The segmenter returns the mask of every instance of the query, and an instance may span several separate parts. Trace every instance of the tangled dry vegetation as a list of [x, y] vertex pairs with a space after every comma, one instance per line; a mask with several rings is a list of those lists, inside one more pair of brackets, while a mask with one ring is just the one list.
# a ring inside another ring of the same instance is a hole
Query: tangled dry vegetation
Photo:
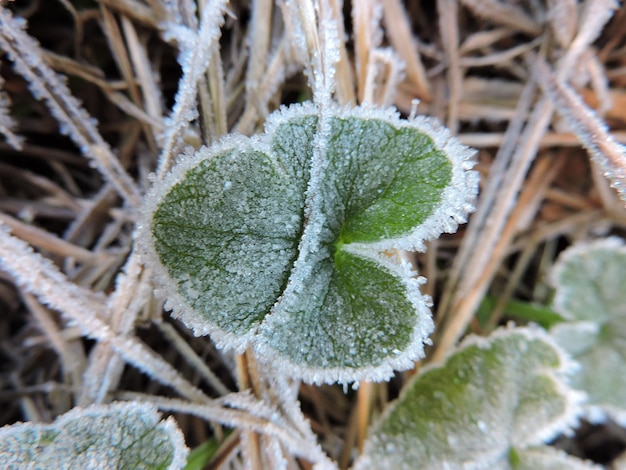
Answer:
[[[232, 357], [217, 352], [207, 338], [198, 338], [166, 315], [154, 294], [150, 276], [133, 250], [133, 230], [152, 172], [166, 170], [183, 145], [199, 147], [232, 132], [250, 135], [262, 130], [265, 116], [280, 106], [311, 96], [295, 44], [288, 11], [281, 0], [230, 1], [224, 15], [213, 18], [194, 44], [185, 44], [185, 28], [195, 30], [204, 11], [220, 2], [183, 0], [4, 0], [0, 12], [0, 86], [0, 134], [0, 177], [1, 425], [21, 420], [48, 421], [76, 406], [132, 398], [156, 403], [162, 410], [174, 413], [192, 448], [213, 437], [219, 445], [210, 468], [244, 468], [244, 461], [269, 466], [263, 440], [287, 438], [297, 453], [284, 455], [292, 468], [309, 468], [319, 457], [309, 443], [316, 440], [340, 468], [347, 468], [364, 440], [368, 424], [397, 393], [409, 374], [400, 374], [389, 384], [362, 384], [358, 392], [345, 394], [340, 387], [301, 385], [299, 401], [316, 437], [298, 427], [274, 428], [256, 413], [251, 399], [237, 401], [236, 391], [251, 389], [259, 401], [272, 396], [251, 355]], [[423, 289], [434, 298], [437, 328], [430, 359], [440, 359], [468, 330], [485, 335], [510, 317], [510, 300], [548, 304], [550, 291], [544, 278], [559, 251], [576, 241], [608, 234], [625, 236], [626, 214], [624, 207], [626, 164], [618, 142], [626, 142], [626, 8], [610, 0], [549, 0], [543, 1], [443, 0], [424, 2], [329, 1], [343, 37], [336, 72], [336, 100], [343, 105], [364, 103], [397, 107], [403, 114], [420, 113], [438, 117], [465, 144], [476, 148], [482, 188], [477, 211], [459, 233], [431, 242], [425, 254], [408, 255], [429, 280]], [[624, 430], [611, 426], [593, 429], [565, 444], [573, 451], [607, 464], [626, 444]], [[190, 403], [202, 404], [191, 416]]]

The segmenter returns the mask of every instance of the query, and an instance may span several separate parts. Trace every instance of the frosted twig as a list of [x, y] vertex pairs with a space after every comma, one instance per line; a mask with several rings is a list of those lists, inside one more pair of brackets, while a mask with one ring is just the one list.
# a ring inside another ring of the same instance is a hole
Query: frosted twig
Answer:
[[150, 126], [154, 133], [163, 132], [165, 127], [162, 119], [156, 118], [148, 114], [142, 109], [127, 98], [124, 94], [108, 90], [104, 90], [108, 99], [126, 114], [134, 118], [139, 122]]
[[[236, 355], [236, 367], [237, 385], [239, 389], [244, 392], [246, 396], [250, 396], [250, 391], [253, 391], [257, 397], [262, 398], [262, 390], [257, 385], [255, 380], [250, 377], [257, 372], [254, 369], [255, 362], [247, 360], [252, 356], [252, 352], [248, 353], [244, 353]], [[259, 435], [255, 434], [253, 430], [244, 427], [241, 431], [241, 438], [240, 451], [244, 460], [248, 465], [251, 470], [261, 470], [262, 461], [261, 450], [259, 443]], [[263, 409], [265, 404], [260, 405]]]
[[314, 6], [312, 0], [290, 0], [286, 2], [289, 13], [284, 20], [289, 21], [293, 37], [294, 45], [304, 59], [305, 70], [308, 75], [309, 81], [311, 88], [315, 88], [315, 70], [321, 70], [321, 48]]
[[263, 454], [263, 468], [269, 468], [277, 470], [288, 470], [288, 462], [278, 439], [267, 435], [260, 435], [260, 445], [265, 450]]
[[79, 214], [72, 222], [66, 230], [63, 237], [67, 241], [79, 240], [93, 219], [97, 217], [100, 212], [105, 211], [114, 203], [116, 196], [114, 189], [111, 184], [104, 184], [97, 194], [92, 197], [91, 204], [83, 208]]
[[101, 5], [100, 9], [102, 17], [103, 30], [113, 57], [128, 89], [131, 100], [137, 105], [141, 105], [141, 98], [136, 79], [135, 78], [123, 37], [116, 19], [106, 6]]
[[521, 251], [529, 243], [543, 243], [551, 239], [553, 240], [561, 236], [566, 235], [573, 237], [576, 232], [579, 232], [586, 227], [601, 226], [611, 222], [610, 218], [607, 217], [605, 209], [596, 209], [573, 214], [555, 222], [543, 224], [536, 227], [534, 231], [530, 233], [529, 237], [531, 238], [529, 242], [528, 237], [521, 237], [511, 244], [509, 250], [511, 252]]
[[207, 73], [208, 89], [210, 93], [212, 108], [212, 112], [214, 127], [213, 139], [217, 140], [224, 135], [228, 133], [227, 112], [227, 98], [225, 93], [224, 72], [219, 44], [217, 42], [212, 45], [211, 55], [212, 53], [211, 65]]
[[134, 182], [126, 172], [98, 131], [94, 121], [74, 98], [61, 78], [45, 64], [38, 43], [23, 31], [24, 22], [14, 18], [6, 8], [0, 8], [0, 48], [6, 51], [17, 72], [24, 77], [35, 97], [44, 100], [48, 106], [52, 115], [56, 118], [60, 125], [61, 132], [68, 135], [79, 147], [83, 154], [91, 158], [107, 181], [111, 183], [130, 206], [136, 208], [141, 204], [141, 196]]
[[[383, 33], [381, 22], [383, 11], [380, 1], [358, 0], [353, 3], [352, 13], [354, 25], [358, 96], [359, 102], [373, 104], [383, 107], [390, 106], [395, 96], [400, 82], [404, 77], [404, 63], [392, 48], [381, 48]], [[394, 11], [389, 14], [398, 13]]]
[[591, 157], [600, 167], [605, 175], [611, 182], [611, 186], [617, 190], [622, 200], [626, 202], [626, 149], [623, 145], [616, 143], [607, 130], [607, 127], [570, 87], [566, 84], [557, 80], [555, 76], [550, 70], [546, 62], [538, 58], [534, 65], [537, 70], [537, 75], [543, 91], [552, 100], [555, 107], [569, 124], [584, 146], [589, 152]]
[[[164, 137], [164, 145], [160, 156], [157, 177], [162, 178], [169, 170], [175, 157], [181, 146], [183, 133], [191, 121], [197, 117], [196, 101], [197, 93], [197, 88], [209, 66], [211, 59], [212, 44], [216, 42], [221, 35], [220, 25], [223, 23], [227, 0], [209, 0], [203, 9], [199, 30], [196, 31], [180, 26], [175, 29], [176, 37], [180, 49], [178, 59], [184, 73], [180, 81], [173, 109], [166, 121], [167, 130]], [[173, 35], [171, 28], [165, 32]]]
[[17, 284], [27, 292], [34, 294], [42, 303], [60, 312], [69, 320], [75, 323], [84, 335], [96, 340], [110, 342], [114, 350], [126, 361], [156, 380], [177, 390], [181, 395], [197, 402], [206, 402], [209, 398], [185, 379], [167, 362], [132, 336], [119, 336], [113, 333], [110, 326], [101, 319], [107, 317], [104, 297], [73, 284], [48, 260], [37, 254], [23, 241], [9, 234], [7, 226], [0, 223], [0, 268], [13, 276]]
[[194, 0], [147, 0], [154, 11], [158, 11], [162, 19], [161, 27], [165, 29], [165, 34], [169, 35], [173, 32], [168, 29], [179, 25], [183, 25], [189, 28], [197, 29], [196, 6]]

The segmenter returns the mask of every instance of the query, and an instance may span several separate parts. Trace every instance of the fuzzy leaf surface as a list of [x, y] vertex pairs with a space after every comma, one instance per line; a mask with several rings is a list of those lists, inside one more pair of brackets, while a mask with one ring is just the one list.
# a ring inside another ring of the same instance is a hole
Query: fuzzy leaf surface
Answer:
[[[440, 366], [426, 368], [403, 391], [400, 397], [373, 428], [366, 442], [364, 453], [356, 464], [357, 469], [395, 468], [506, 469], [527, 468], [525, 462], [547, 463], [554, 460], [551, 454], [544, 453], [542, 444], [575, 423], [579, 397], [568, 389], [564, 381], [569, 366], [556, 346], [546, 334], [536, 329], [499, 329], [489, 338], [470, 338]], [[538, 464], [536, 468], [548, 468]]]
[[587, 393], [588, 399], [586, 409], [589, 419], [596, 421], [602, 420], [607, 413], [622, 424], [626, 424], [626, 297], [623, 290], [626, 285], [626, 249], [620, 240], [613, 238], [573, 247], [563, 253], [554, 268], [552, 279], [556, 289], [554, 307], [567, 321], [554, 326], [550, 331], [560, 345], [580, 363], [581, 368], [572, 381], [574, 387]]
[[173, 311], [198, 334], [211, 334], [219, 346], [240, 351], [251, 345], [274, 364], [309, 382], [322, 382], [387, 379], [395, 368], [405, 368], [423, 354], [423, 343], [433, 328], [427, 301], [419, 292], [419, 284], [410, 268], [396, 257], [383, 254], [388, 249], [423, 249], [423, 241], [454, 230], [469, 212], [477, 189], [477, 175], [470, 171], [472, 153], [430, 120], [403, 121], [393, 113], [367, 108], [327, 110], [321, 119], [317, 106], [309, 104], [281, 110], [270, 117], [264, 135], [248, 138], [231, 136], [219, 144], [188, 157], [151, 193], [141, 236]]
[[82, 409], [76, 408], [60, 417], [52, 424], [21, 423], [0, 428], [0, 461], [9, 468], [90, 468], [144, 469], [179, 469], [184, 467], [188, 450], [185, 445], [183, 436], [173, 420], [160, 421], [160, 415], [152, 405], [133, 403], [118, 403], [110, 405], [95, 405]]

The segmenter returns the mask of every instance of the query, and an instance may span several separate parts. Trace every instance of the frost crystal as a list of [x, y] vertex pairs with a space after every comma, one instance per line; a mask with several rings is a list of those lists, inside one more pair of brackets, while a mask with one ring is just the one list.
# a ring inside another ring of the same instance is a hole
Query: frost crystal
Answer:
[[169, 308], [198, 334], [211, 334], [219, 346], [241, 350], [251, 344], [262, 358], [290, 375], [315, 383], [387, 379], [395, 369], [411, 367], [413, 360], [423, 355], [423, 343], [433, 328], [427, 300], [419, 293], [419, 284], [408, 266], [388, 254], [393, 249], [424, 249], [423, 241], [456, 229], [457, 224], [464, 221], [477, 191], [477, 173], [470, 171], [473, 151], [463, 146], [430, 119], [402, 120], [394, 113], [371, 108], [343, 110], [307, 104], [281, 110], [270, 117], [264, 135], [250, 139], [232, 135], [210, 149], [204, 148], [178, 165], [164, 181], [156, 185], [148, 197], [140, 237], [167, 293]]

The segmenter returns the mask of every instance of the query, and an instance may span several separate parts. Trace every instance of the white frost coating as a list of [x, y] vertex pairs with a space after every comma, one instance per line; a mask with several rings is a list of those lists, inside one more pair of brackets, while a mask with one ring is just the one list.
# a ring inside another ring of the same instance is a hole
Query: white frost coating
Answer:
[[[84, 408], [75, 408], [58, 418], [51, 424], [20, 423], [0, 428], [0, 457], [4, 465], [23, 465], [27, 463], [35, 468], [117, 468], [130, 466], [140, 468], [157, 464], [163, 456], [163, 448], [159, 453], [149, 446], [151, 443], [162, 444], [166, 441], [172, 445], [171, 461], [167, 468], [171, 470], [182, 469], [186, 464], [189, 451], [185, 444], [184, 437], [173, 418], [161, 421], [161, 415], [153, 404], [135, 402], [119, 402], [107, 405], [94, 405]], [[40, 436], [52, 432], [52, 442], [47, 439], [40, 443]]]

